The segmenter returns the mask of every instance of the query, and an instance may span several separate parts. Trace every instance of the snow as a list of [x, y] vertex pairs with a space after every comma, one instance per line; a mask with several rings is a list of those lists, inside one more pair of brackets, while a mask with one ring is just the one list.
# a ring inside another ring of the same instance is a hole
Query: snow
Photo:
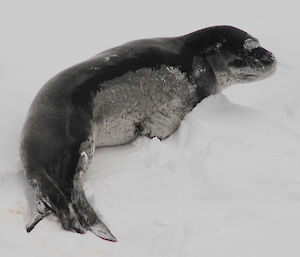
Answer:
[[[233, 0], [208, 2], [187, 0], [182, 2], [164, 1], [53, 1], [46, 3], [39, 1], [4, 1], [0, 13], [1, 34], [0, 85], [1, 89], [0, 102], [1, 127], [0, 146], [0, 198], [0, 238], [1, 256], [140, 256], [163, 257], [200, 256], [213, 257], [228, 256], [233, 257], [300, 256], [300, 215], [300, 134], [299, 45], [300, 37], [298, 29], [299, 19], [296, 1], [268, 1], [254, 0], [247, 4]], [[117, 239], [117, 244], [101, 240], [91, 233], [82, 235], [64, 231], [54, 216], [50, 216], [41, 221], [31, 233], [26, 233], [25, 224], [29, 217], [32, 192], [24, 176], [18, 154], [19, 135], [29, 106], [38, 89], [57, 72], [113, 46], [138, 38], [181, 35], [205, 27], [218, 24], [229, 24], [246, 30], [260, 41], [261, 45], [274, 53], [279, 62], [277, 72], [270, 78], [250, 84], [234, 85], [217, 95], [207, 98], [188, 114], [175, 134], [165, 140], [141, 138], [125, 146], [97, 149], [89, 170], [84, 178], [84, 186], [87, 197]]]

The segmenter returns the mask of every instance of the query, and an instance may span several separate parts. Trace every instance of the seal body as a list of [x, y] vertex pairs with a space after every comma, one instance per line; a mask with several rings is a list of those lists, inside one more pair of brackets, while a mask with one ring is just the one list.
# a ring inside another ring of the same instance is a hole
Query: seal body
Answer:
[[44, 217], [51, 213], [57, 215], [65, 229], [82, 233], [89, 230], [105, 240], [117, 241], [97, 215], [86, 199], [81, 184], [81, 179], [91, 160], [96, 147], [118, 145], [128, 143], [140, 135], [164, 139], [175, 131], [186, 114], [192, 110], [203, 98], [219, 92], [230, 84], [251, 81], [267, 77], [276, 69], [276, 61], [274, 55], [260, 46], [258, 40], [241, 30], [228, 26], [209, 27], [181, 37], [137, 40], [105, 51], [85, 61], [63, 71], [47, 82], [36, 96], [31, 106], [22, 132], [20, 153], [24, 166], [26, 176], [36, 193], [36, 207], [33, 212], [33, 217], [26, 228], [29, 232]]

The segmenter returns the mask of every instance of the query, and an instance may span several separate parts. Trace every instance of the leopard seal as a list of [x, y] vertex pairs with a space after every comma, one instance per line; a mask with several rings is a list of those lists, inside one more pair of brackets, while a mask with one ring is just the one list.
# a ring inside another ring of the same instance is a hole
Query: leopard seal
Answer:
[[40, 90], [31, 105], [21, 134], [20, 153], [26, 176], [36, 195], [35, 205], [32, 218], [27, 226], [27, 232], [31, 231], [38, 222], [51, 213], [58, 217], [64, 229], [81, 233], [89, 231], [106, 240], [116, 241], [116, 239], [98, 216], [86, 199], [82, 186], [81, 180], [88, 167], [96, 147], [126, 144], [139, 136], [157, 137], [162, 140], [166, 138], [176, 130], [184, 116], [192, 110], [201, 100], [210, 95], [216, 94], [231, 84], [252, 81], [267, 77], [276, 70], [276, 59], [272, 53], [260, 46], [259, 41], [244, 31], [230, 26], [213, 26], [180, 37], [136, 40], [107, 50], [85, 61], [75, 65], [61, 72], [48, 81]]

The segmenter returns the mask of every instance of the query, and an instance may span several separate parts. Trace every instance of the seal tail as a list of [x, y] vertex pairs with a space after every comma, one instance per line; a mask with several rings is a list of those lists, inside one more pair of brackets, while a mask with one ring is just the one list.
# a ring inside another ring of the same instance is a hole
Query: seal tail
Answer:
[[97, 236], [101, 238], [109, 241], [116, 242], [117, 240], [104, 223], [103, 223], [87, 200], [84, 193], [80, 179], [80, 175], [78, 173], [78, 178], [75, 178], [74, 183], [73, 192], [71, 197], [73, 206], [77, 217], [80, 223], [85, 230], [89, 230]]

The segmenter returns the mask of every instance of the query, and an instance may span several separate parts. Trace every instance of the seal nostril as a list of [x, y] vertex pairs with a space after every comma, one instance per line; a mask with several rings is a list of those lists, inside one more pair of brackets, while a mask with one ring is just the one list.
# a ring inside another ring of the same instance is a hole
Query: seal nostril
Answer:
[[262, 64], [267, 65], [271, 65], [273, 63], [273, 59], [272, 58], [268, 56], [265, 56], [262, 58], [261, 59]]
[[261, 65], [269, 66], [274, 64], [275, 63], [276, 63], [274, 55], [272, 53], [261, 47], [260, 47], [252, 50], [252, 56], [258, 60], [263, 64]]

